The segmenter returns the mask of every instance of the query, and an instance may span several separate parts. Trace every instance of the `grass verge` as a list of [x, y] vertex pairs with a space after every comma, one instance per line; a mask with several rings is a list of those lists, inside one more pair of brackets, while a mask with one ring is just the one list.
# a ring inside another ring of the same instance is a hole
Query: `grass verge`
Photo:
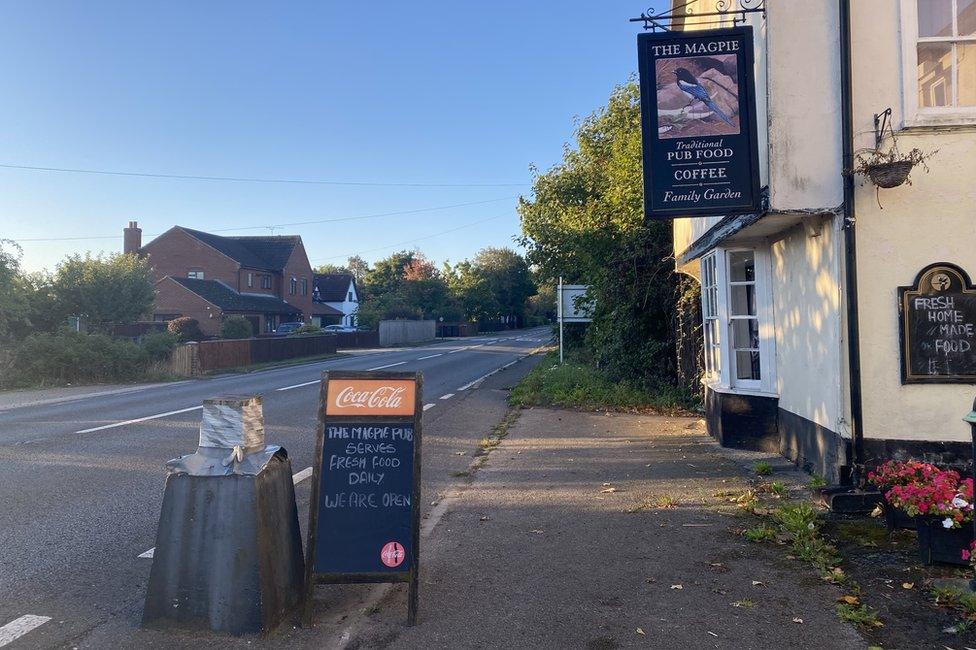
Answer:
[[557, 352], [550, 352], [511, 392], [509, 402], [513, 407], [555, 406], [581, 409], [661, 413], [670, 415], [690, 412], [696, 405], [695, 400], [675, 387], [663, 387], [655, 391], [645, 390], [623, 381], [617, 382], [611, 380], [599, 370], [590, 366], [570, 360], [559, 365]]

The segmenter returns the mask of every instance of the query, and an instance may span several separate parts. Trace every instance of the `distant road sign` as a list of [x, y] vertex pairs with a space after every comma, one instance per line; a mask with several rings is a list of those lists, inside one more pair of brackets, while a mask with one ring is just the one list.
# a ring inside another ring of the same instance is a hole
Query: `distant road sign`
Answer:
[[572, 285], [562, 284], [560, 287], [560, 297], [561, 303], [559, 311], [560, 317], [563, 322], [588, 322], [592, 321], [592, 315], [593, 307], [592, 303], [585, 303], [581, 305], [577, 305], [577, 299], [585, 294], [590, 285]]

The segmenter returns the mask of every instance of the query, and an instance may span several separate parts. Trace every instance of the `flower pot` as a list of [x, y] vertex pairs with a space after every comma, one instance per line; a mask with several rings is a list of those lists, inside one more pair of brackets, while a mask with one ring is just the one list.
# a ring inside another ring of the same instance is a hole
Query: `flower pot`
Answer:
[[916, 529], [916, 523], [915, 518], [909, 515], [904, 511], [891, 505], [886, 501], [882, 501], [882, 506], [885, 522], [887, 527], [890, 532], [901, 529], [908, 529], [912, 530]]
[[920, 560], [926, 564], [941, 563], [965, 566], [970, 562], [963, 560], [961, 554], [964, 549], [968, 549], [973, 539], [973, 530], [971, 522], [964, 523], [961, 528], [944, 529], [941, 518], [931, 517], [916, 517], [916, 524], [918, 539]]
[[888, 163], [882, 163], [870, 166], [867, 170], [867, 174], [873, 184], [881, 188], [891, 188], [899, 186], [905, 183], [914, 165], [912, 161], [908, 160], [902, 160]]

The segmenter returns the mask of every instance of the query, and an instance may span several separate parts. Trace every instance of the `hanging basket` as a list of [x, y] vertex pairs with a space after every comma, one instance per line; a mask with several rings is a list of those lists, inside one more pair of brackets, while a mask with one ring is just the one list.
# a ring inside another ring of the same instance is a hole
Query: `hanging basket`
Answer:
[[904, 184], [915, 164], [910, 160], [900, 160], [898, 161], [875, 164], [867, 167], [866, 172], [871, 182], [879, 188], [893, 188]]

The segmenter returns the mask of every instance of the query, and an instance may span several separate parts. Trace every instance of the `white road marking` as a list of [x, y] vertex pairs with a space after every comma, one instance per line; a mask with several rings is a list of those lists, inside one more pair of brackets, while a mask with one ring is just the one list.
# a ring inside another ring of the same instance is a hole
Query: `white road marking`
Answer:
[[[294, 474], [293, 475], [293, 484], [296, 485], [311, 477], [313, 473], [313, 468], [310, 466]], [[155, 546], [137, 556], [139, 558], [150, 559], [154, 559]]]
[[320, 383], [321, 380], [317, 379], [315, 380], [306, 382], [294, 385], [284, 387], [276, 389], [278, 391], [285, 391], [307, 386]]
[[446, 354], [452, 354], [467, 350], [469, 348], [465, 347], [461, 347], [461, 348], [456, 349], [449, 352]]
[[449, 393], [440, 397], [441, 400], [445, 400], [449, 399], [454, 396], [454, 393]]
[[418, 358], [417, 360], [425, 360], [441, 356], [445, 353], [439, 353], [437, 354], [431, 355]]
[[435, 404], [433, 403], [428, 403], [423, 406], [423, 411], [426, 411], [435, 406]]
[[31, 631], [51, 620], [51, 617], [34, 615], [24, 615], [8, 623], [0, 628], [0, 647], [6, 646]]
[[148, 416], [100, 426], [81, 430], [74, 433], [81, 434], [119, 427], [174, 415], [202, 409], [202, 405], [191, 407]]
[[367, 369], [367, 371], [372, 371], [384, 369], [393, 367], [406, 364], [408, 362], [404, 361], [403, 362], [399, 362], [385, 365]]
[[313, 471], [313, 467], [307, 467], [293, 475], [293, 483], [296, 485], [312, 476]]

